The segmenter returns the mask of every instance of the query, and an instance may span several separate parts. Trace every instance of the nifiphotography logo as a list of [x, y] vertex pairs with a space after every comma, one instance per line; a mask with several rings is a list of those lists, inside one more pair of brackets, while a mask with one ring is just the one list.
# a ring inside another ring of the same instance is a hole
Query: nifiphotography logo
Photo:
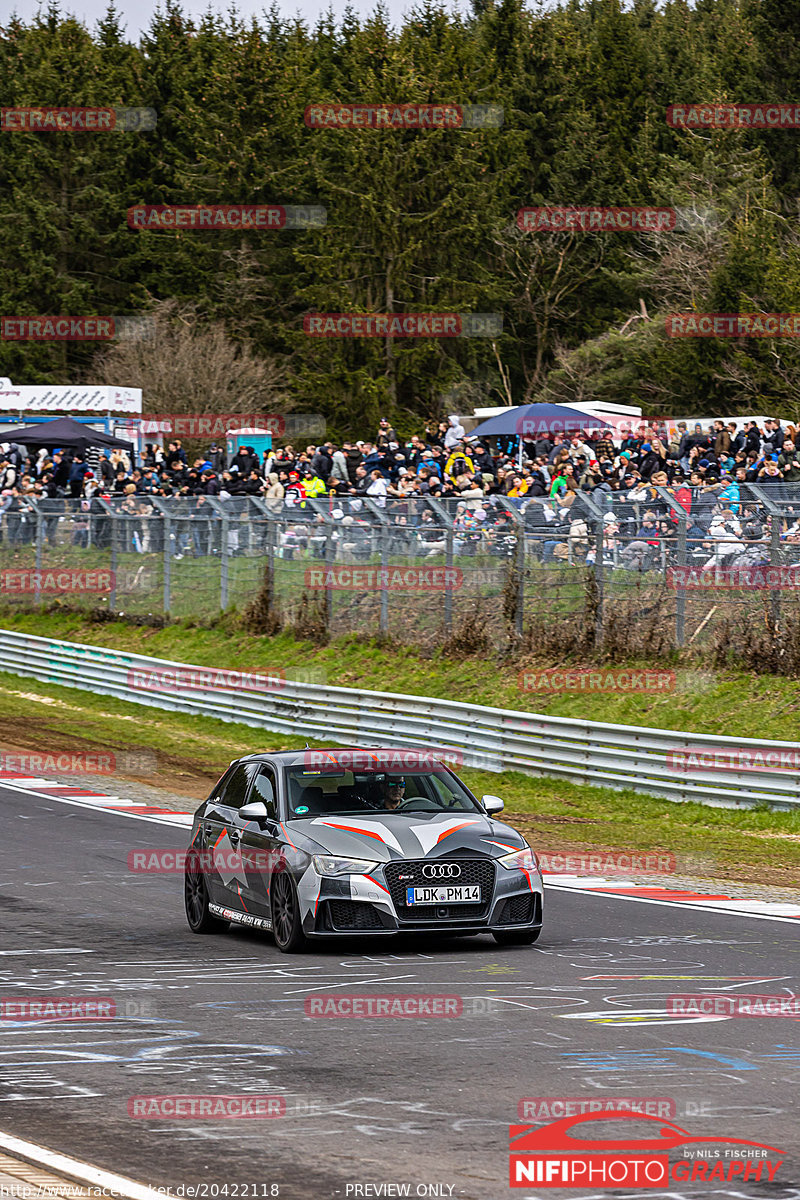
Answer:
[[[713, 1183], [772, 1182], [786, 1153], [771, 1145], [719, 1135], [696, 1136], [670, 1121], [639, 1112], [590, 1113], [564, 1118], [544, 1126], [510, 1125], [510, 1187], [546, 1188], [667, 1189], [670, 1183]], [[636, 1121], [639, 1127], [620, 1139], [617, 1126], [625, 1121]], [[611, 1137], [601, 1137], [611, 1120], [615, 1126]]]

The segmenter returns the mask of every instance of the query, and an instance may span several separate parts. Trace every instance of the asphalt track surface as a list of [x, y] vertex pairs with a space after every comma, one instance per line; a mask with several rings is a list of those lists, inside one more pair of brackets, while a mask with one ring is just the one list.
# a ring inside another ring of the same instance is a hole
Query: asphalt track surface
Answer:
[[[280, 955], [268, 937], [241, 930], [198, 938], [185, 925], [180, 876], [129, 873], [129, 850], [187, 846], [185, 831], [27, 795], [0, 786], [2, 822], [0, 889], [0, 994], [7, 997], [112, 996], [119, 1014], [112, 1022], [0, 1023], [0, 1129], [157, 1187], [228, 1184], [229, 1195], [319, 1199], [386, 1194], [385, 1185], [410, 1185], [409, 1195], [449, 1195], [476, 1200], [531, 1196], [659, 1196], [800, 1198], [800, 1021], [796, 1018], [687, 1019], [666, 1016], [666, 997], [677, 992], [787, 994], [799, 992], [800, 932], [795, 924], [548, 890], [543, 939], [533, 947], [499, 948], [489, 937], [395, 942], [351, 939], [295, 956]], [[666, 1099], [678, 1124], [693, 1133], [764, 1141], [786, 1152], [775, 1182], [673, 1184], [669, 1192], [508, 1188], [508, 1130], [524, 1097], [604, 1098], [611, 1096]], [[444, 994], [463, 998], [464, 1016], [436, 1019], [316, 1018], [305, 1015], [305, 998], [330, 992]], [[129, 1097], [163, 1095], [280, 1095], [287, 1113], [276, 1120], [141, 1120], [128, 1116]]]

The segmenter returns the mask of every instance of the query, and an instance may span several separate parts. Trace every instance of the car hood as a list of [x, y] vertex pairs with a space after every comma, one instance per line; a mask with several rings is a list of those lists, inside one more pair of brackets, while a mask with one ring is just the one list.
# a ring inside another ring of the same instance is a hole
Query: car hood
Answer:
[[524, 839], [508, 825], [478, 813], [463, 812], [454, 814], [444, 813], [430, 815], [385, 813], [374, 818], [339, 815], [321, 816], [290, 822], [287, 827], [291, 838], [298, 847], [312, 853], [324, 852], [345, 857], [365, 858], [380, 862], [404, 859], [451, 857], [462, 852], [499, 857], [525, 845]]

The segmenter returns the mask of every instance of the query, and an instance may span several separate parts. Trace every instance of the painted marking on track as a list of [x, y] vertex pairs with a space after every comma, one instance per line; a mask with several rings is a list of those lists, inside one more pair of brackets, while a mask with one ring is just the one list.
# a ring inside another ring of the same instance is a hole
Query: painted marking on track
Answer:
[[93, 950], [74, 947], [67, 947], [63, 948], [33, 949], [0, 950], [0, 955], [5, 956], [13, 956], [43, 954], [92, 954], [97, 953]]

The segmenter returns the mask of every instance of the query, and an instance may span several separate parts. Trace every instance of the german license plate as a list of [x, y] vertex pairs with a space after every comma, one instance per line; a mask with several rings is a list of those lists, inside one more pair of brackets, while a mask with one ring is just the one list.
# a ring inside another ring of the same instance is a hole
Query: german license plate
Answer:
[[407, 887], [406, 892], [406, 905], [428, 904], [481, 903], [481, 890], [479, 885], [454, 885], [447, 886]]

